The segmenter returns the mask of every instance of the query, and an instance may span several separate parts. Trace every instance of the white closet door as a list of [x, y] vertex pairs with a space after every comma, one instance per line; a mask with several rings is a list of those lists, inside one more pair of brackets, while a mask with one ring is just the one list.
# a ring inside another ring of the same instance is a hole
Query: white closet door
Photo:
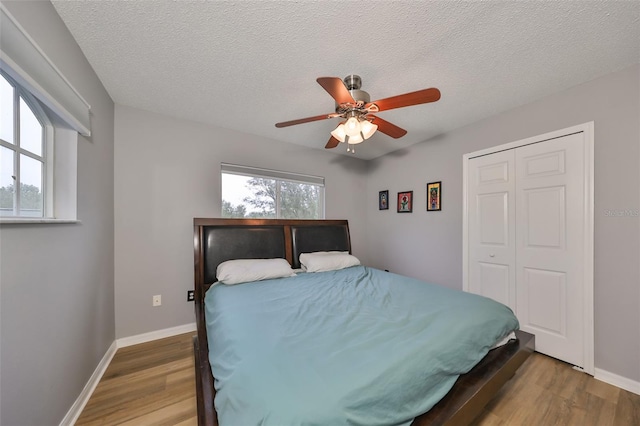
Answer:
[[469, 268], [468, 291], [491, 298], [508, 306], [515, 311], [516, 307], [515, 281], [516, 277], [515, 262], [515, 206], [514, 202], [515, 188], [515, 176], [514, 172], [515, 154], [512, 150], [469, 159], [467, 182], [469, 219], [468, 224], [468, 262]]
[[585, 207], [584, 154], [583, 132], [518, 148], [515, 151], [516, 189], [516, 288], [517, 298], [516, 311], [522, 330], [535, 334], [537, 351], [579, 366], [584, 366], [583, 331], [584, 312], [583, 259]]

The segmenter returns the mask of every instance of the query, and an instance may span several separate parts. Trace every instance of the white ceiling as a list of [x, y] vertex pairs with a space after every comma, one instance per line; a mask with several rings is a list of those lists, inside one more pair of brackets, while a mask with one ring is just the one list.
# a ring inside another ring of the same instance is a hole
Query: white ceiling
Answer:
[[[440, 88], [443, 98], [435, 103], [382, 112], [379, 116], [409, 131], [406, 137], [395, 140], [379, 132], [359, 147], [356, 156], [367, 160], [426, 140], [432, 137], [620, 69], [640, 61], [640, 1], [557, 2], [347, 1], [233, 1], [56, 1], [52, 2], [116, 103], [315, 148], [322, 150], [339, 118], [277, 129], [274, 123], [332, 112], [334, 101], [314, 80], [320, 76], [360, 75], [373, 100], [431, 87]], [[333, 151], [346, 154], [343, 144]]]

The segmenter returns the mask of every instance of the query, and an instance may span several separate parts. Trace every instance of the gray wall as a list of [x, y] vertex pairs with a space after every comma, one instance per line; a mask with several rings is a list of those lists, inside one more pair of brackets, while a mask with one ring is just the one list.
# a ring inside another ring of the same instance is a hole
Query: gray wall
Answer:
[[82, 223], [67, 225], [4, 225], [0, 227], [0, 332], [1, 338], [0, 373], [1, 411], [0, 424], [33, 426], [58, 424], [75, 401], [115, 337], [114, 305], [113, 156], [114, 105], [69, 32], [49, 2], [2, 2], [92, 107], [92, 137], [78, 140], [78, 216]]
[[[606, 217], [605, 210], [640, 209], [640, 67], [637, 65], [460, 129], [370, 162], [367, 196], [367, 222], [369, 257], [373, 265], [457, 289], [462, 289], [462, 158], [463, 154], [591, 121], [595, 123], [595, 367], [640, 382], [640, 219], [636, 217]], [[394, 197], [389, 211], [377, 211], [377, 192], [388, 188], [392, 197], [399, 191], [414, 190], [415, 201], [414, 214], [396, 214]], [[442, 180], [442, 212], [426, 212], [426, 182]]]
[[[354, 253], [367, 262], [364, 212], [366, 187], [366, 162], [344, 156], [160, 115], [116, 104], [115, 113], [115, 253], [116, 336], [120, 338], [182, 325], [194, 322], [193, 303], [186, 303], [186, 291], [193, 288], [193, 217], [220, 217], [220, 162], [323, 176], [326, 182], [325, 218], [349, 219]], [[162, 295], [162, 307], [152, 307], [152, 297], [155, 293]]]

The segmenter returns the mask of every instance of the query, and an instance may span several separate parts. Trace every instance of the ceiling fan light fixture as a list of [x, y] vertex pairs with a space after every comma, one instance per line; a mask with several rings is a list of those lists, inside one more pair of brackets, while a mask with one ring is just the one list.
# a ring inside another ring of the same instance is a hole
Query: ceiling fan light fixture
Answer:
[[365, 140], [364, 139], [360, 133], [353, 136], [346, 135], [345, 140], [345, 142], [349, 144], [349, 145], [353, 145], [361, 143]]
[[369, 138], [375, 133], [378, 128], [378, 126], [374, 124], [367, 120], [363, 120], [360, 124], [361, 128], [361, 133], [364, 139], [368, 139]]
[[[331, 133], [334, 138], [343, 143], [346, 142], [348, 145], [348, 152], [354, 152], [354, 145], [361, 143], [373, 135], [379, 126], [373, 124], [367, 120], [361, 120], [356, 117], [350, 117], [347, 121], [339, 124]], [[348, 131], [349, 127], [353, 130], [355, 128], [358, 130], [355, 132]]]
[[345, 142], [345, 137], [347, 136], [345, 131], [345, 127], [344, 123], [340, 123], [331, 133], [332, 136], [341, 142]]
[[357, 117], [350, 117], [344, 124], [346, 136], [347, 135], [351, 137], [354, 137], [360, 134], [361, 130], [361, 126], [359, 121]]

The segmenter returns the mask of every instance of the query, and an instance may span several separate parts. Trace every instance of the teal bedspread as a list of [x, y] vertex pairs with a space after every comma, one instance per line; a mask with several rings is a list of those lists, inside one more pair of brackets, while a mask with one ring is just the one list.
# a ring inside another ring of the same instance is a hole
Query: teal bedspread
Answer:
[[205, 299], [210, 360], [216, 388], [215, 405], [221, 426], [280, 425], [405, 425], [437, 403], [451, 388], [459, 375], [467, 372], [482, 359], [494, 344], [519, 326], [510, 308], [489, 299], [366, 267], [359, 266], [338, 271], [300, 274], [295, 277], [240, 284], [233, 286], [217, 285], [210, 288]]

